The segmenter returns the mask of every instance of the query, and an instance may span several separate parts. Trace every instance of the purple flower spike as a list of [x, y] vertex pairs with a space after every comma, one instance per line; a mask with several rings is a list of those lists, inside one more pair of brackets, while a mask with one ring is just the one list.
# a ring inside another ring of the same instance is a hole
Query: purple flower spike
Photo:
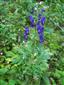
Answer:
[[41, 24], [44, 25], [46, 19], [47, 18], [43, 17], [41, 19]]
[[27, 41], [28, 37], [27, 35], [24, 35], [24, 40]]
[[43, 28], [40, 24], [36, 26], [37, 28], [38, 34], [41, 34], [44, 30], [44, 26]]
[[43, 43], [44, 39], [44, 37], [42, 33], [41, 35], [40, 33], [39, 38], [40, 43]]
[[27, 41], [29, 32], [29, 28], [27, 27], [25, 27], [24, 36], [24, 40]]
[[34, 18], [31, 16], [29, 16], [30, 24], [31, 27], [34, 27]]
[[44, 40], [44, 35], [43, 37], [44, 31], [44, 27], [38, 23], [36, 26], [38, 33], [40, 43], [42, 43]]
[[29, 16], [29, 19], [32, 24], [34, 23], [34, 18], [31, 16]]
[[25, 27], [25, 34], [29, 34], [29, 28], [27, 27]]

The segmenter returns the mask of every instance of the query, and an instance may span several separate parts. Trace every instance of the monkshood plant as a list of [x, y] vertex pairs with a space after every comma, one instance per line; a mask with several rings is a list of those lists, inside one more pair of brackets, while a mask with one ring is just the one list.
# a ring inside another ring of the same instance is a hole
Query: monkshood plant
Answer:
[[[28, 38], [28, 35], [32, 33], [30, 33], [31, 30], [35, 30], [34, 36], [35, 35], [37, 35], [33, 37], [39, 36], [39, 40], [41, 44], [44, 40], [44, 24], [46, 19], [44, 15], [43, 16], [43, 12], [45, 12], [45, 9], [41, 8], [43, 9], [41, 9], [36, 6], [34, 6], [27, 17], [25, 29], [24, 36], [25, 42]], [[31, 38], [30, 35], [29, 37]], [[38, 36], [37, 34], [38, 32]], [[38, 39], [38, 38], [37, 37], [37, 39]]]

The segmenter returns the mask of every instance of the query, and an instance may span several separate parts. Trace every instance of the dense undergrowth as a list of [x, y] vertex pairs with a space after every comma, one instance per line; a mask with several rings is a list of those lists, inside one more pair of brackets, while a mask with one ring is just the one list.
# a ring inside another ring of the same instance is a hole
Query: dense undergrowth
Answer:
[[64, 1], [62, 0], [56, 0], [52, 1], [52, 0], [47, 1], [39, 2], [35, 0], [0, 0], [0, 85], [64, 85], [64, 47]]

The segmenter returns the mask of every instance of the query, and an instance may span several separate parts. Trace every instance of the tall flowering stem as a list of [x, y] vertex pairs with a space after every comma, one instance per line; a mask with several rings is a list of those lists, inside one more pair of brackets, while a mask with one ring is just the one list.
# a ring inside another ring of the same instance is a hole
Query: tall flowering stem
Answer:
[[29, 33], [29, 28], [27, 27], [25, 27], [24, 36], [24, 40], [27, 41]]
[[41, 26], [42, 25], [38, 23], [36, 26], [38, 33], [40, 43], [42, 43], [44, 40], [43, 31], [44, 33], [44, 28], [45, 27]]
[[41, 14], [39, 14], [38, 17], [38, 21], [36, 25], [36, 26], [38, 33], [40, 43], [42, 43], [44, 40], [44, 25], [46, 18], [44, 16], [43, 18]]

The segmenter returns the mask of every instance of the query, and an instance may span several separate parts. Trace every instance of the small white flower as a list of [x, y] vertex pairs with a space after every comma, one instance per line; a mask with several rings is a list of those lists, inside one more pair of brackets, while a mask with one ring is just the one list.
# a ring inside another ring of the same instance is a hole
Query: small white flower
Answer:
[[0, 54], [3, 55], [2, 51]]
[[25, 43], [25, 41], [22, 42]]
[[33, 8], [36, 10], [37, 10], [37, 7]]
[[39, 4], [41, 4], [39, 5], [43, 4], [43, 2], [42, 0]]

